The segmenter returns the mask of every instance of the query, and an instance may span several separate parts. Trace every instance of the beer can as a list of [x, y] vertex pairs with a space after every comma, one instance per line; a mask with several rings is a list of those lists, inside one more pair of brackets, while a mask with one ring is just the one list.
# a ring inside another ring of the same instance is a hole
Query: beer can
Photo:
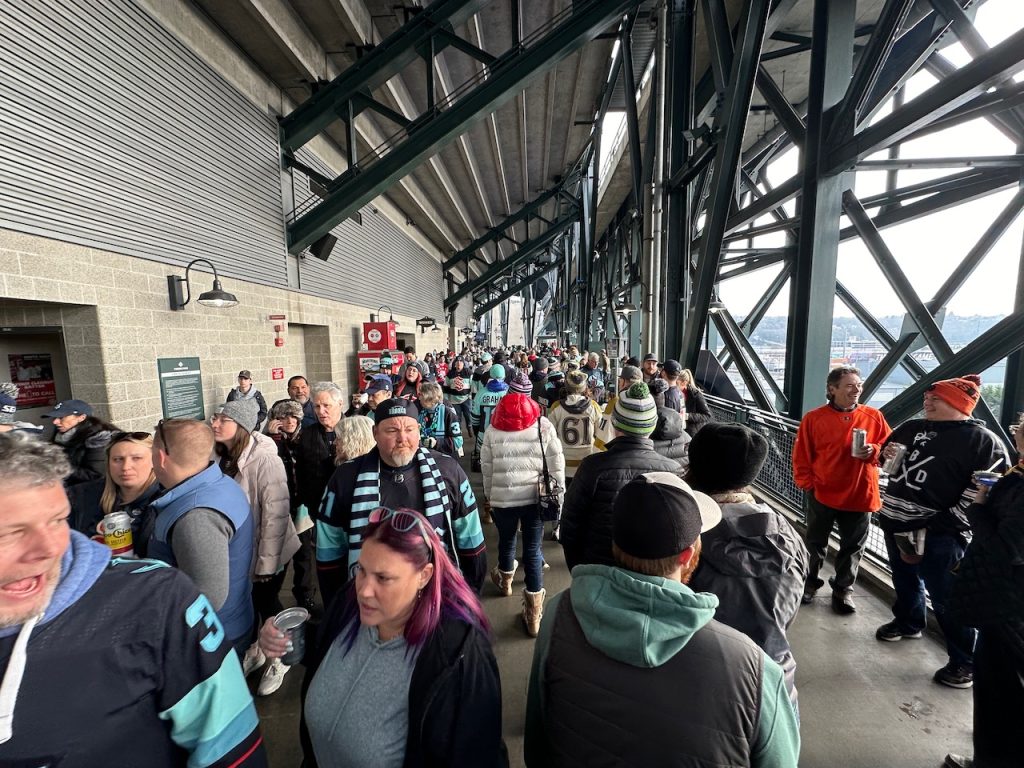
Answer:
[[131, 519], [127, 512], [121, 511], [110, 513], [104, 517], [101, 523], [101, 529], [105, 544], [111, 549], [114, 556], [123, 557], [133, 557], [134, 555]]
[[1002, 474], [990, 471], [977, 471], [973, 473], [973, 479], [978, 483], [991, 487], [995, 485], [1002, 477]]
[[292, 650], [283, 655], [280, 660], [284, 665], [291, 666], [301, 662], [305, 654], [305, 635], [306, 623], [310, 616], [309, 611], [301, 607], [295, 607], [286, 609], [275, 616], [273, 623], [275, 627], [282, 631], [292, 643]]
[[886, 448], [890, 455], [884, 462], [881, 468], [882, 472], [888, 475], [892, 475], [898, 471], [901, 465], [907, 450], [907, 446], [900, 443], [889, 443]]
[[866, 430], [856, 428], [852, 430], [852, 442], [851, 453], [854, 457], [858, 457], [865, 447], [866, 441]]

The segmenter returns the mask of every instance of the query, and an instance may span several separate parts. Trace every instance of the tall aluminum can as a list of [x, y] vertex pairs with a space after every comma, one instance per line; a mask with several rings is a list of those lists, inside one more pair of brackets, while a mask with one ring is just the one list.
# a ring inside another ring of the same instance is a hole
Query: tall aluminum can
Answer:
[[890, 456], [884, 462], [881, 468], [882, 472], [888, 475], [896, 473], [901, 465], [907, 450], [907, 446], [900, 443], [889, 443], [887, 447], [890, 451]]
[[857, 457], [864, 448], [866, 443], [866, 430], [856, 428], [852, 430], [852, 438], [851, 455]]
[[101, 523], [101, 528], [106, 545], [111, 548], [114, 557], [134, 557], [133, 540], [130, 515], [126, 512], [120, 511], [110, 513], [104, 517]]

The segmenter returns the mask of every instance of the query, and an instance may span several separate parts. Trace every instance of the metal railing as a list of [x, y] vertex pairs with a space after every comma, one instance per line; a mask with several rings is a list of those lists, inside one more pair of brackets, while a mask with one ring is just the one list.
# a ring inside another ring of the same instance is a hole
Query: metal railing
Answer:
[[[767, 460], [754, 483], [756, 490], [787, 510], [801, 525], [805, 524], [806, 503], [804, 492], [793, 481], [792, 462], [793, 448], [799, 423], [794, 420], [744, 404], [705, 394], [708, 407], [715, 421], [741, 423], [755, 430], [767, 439], [769, 448]], [[866, 547], [866, 553], [876, 565], [890, 572], [883, 533], [877, 524], [877, 515], [873, 515]]]

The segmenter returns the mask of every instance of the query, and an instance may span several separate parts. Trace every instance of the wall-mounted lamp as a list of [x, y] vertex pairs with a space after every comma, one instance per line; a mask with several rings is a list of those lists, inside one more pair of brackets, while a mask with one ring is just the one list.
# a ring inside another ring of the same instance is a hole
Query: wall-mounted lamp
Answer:
[[638, 311], [638, 307], [631, 301], [625, 301], [627, 302], [622, 302], [614, 306], [614, 311], [620, 313], [626, 314]]
[[393, 315], [391, 308], [386, 305], [383, 305], [378, 308], [376, 316], [371, 314], [370, 322], [376, 322], [378, 317], [380, 316], [382, 310], [387, 309], [389, 313], [389, 318], [388, 322], [392, 323], [396, 328], [400, 327], [400, 323], [394, 320]]
[[215, 267], [208, 259], [193, 259], [187, 266], [184, 278], [174, 275], [167, 276], [170, 309], [175, 311], [182, 310], [191, 301], [191, 292], [189, 278], [191, 267], [199, 262], [210, 266], [214, 278], [212, 290], [200, 294], [197, 299], [198, 303], [208, 307], [225, 308], [234, 306], [239, 303], [235, 295], [224, 292]]
[[435, 323], [430, 329], [432, 333], [439, 333], [441, 332], [441, 328]]
[[434, 318], [427, 316], [421, 318], [416, 321], [417, 326], [421, 329], [421, 333], [425, 332], [429, 328], [436, 325], [436, 321]]

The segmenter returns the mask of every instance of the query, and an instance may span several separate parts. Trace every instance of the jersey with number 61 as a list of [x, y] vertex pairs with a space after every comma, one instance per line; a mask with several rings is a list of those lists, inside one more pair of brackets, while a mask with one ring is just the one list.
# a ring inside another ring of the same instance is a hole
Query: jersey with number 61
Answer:
[[597, 426], [601, 418], [601, 409], [597, 403], [585, 395], [569, 395], [557, 402], [550, 408], [547, 415], [562, 443], [566, 463], [565, 473], [567, 478], [573, 477], [581, 461], [596, 450], [594, 442]]

